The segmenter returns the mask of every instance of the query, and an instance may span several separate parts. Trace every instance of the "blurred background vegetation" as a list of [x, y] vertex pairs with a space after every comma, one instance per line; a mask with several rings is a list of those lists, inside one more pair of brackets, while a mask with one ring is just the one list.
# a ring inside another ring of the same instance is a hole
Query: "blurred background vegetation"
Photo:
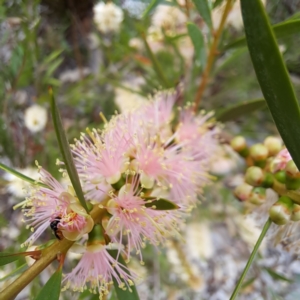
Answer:
[[[22, 169], [33, 167], [36, 160], [56, 177], [60, 176], [55, 161], [60, 156], [49, 112], [48, 86], [53, 87], [70, 143], [87, 127], [102, 127], [101, 111], [108, 120], [115, 113], [140, 105], [161, 90], [181, 88], [181, 105], [194, 101], [206, 63], [210, 45], [221, 18], [225, 0], [208, 1], [214, 30], [207, 25], [206, 16], [200, 15], [192, 0], [178, 1], [146, 1], [123, 0], [113, 2], [122, 12], [123, 16], [116, 30], [106, 30], [99, 28], [93, 9], [98, 2], [90, 0], [15, 0], [8, 1], [0, 0], [0, 161], [12, 167]], [[227, 299], [236, 279], [246, 260], [251, 248], [242, 230], [243, 226], [251, 233], [257, 229], [254, 224], [241, 225], [241, 209], [229, 190], [243, 164], [226, 148], [220, 150], [220, 156], [231, 161], [226, 165], [219, 164], [214, 170], [220, 180], [205, 192], [206, 200], [190, 221], [191, 226], [187, 238], [187, 247], [175, 242], [166, 246], [158, 261], [153, 261], [153, 254], [156, 250], [150, 247], [145, 252], [147, 269], [144, 280], [140, 286], [141, 299]], [[209, 81], [201, 102], [201, 108], [218, 113], [231, 106], [262, 97], [246, 46], [237, 47], [234, 42], [244, 34], [237, 0], [222, 33]], [[264, 258], [276, 250], [266, 249], [244, 288], [243, 299], [299, 299], [300, 289], [290, 284], [288, 290], [285, 284], [290, 281], [299, 282], [300, 270], [287, 268], [296, 260], [293, 256], [276, 252], [275, 261], [265, 263]], [[257, 142], [269, 135], [278, 135], [266, 106], [260, 104], [255, 111], [245, 111], [226, 119], [221, 140], [226, 145], [233, 135], [242, 134], [250, 141]], [[12, 204], [20, 201], [9, 186], [13, 180], [4, 175], [0, 180], [1, 191], [0, 204], [1, 250], [7, 248], [18, 250], [28, 231], [21, 227], [21, 217], [12, 211]], [[298, 34], [283, 35], [278, 42], [297, 94], [300, 100], [300, 29]], [[300, 18], [300, 0], [267, 0], [265, 5], [272, 25]], [[46, 111], [45, 125], [33, 130], [27, 123], [42, 122], [38, 115], [44, 113], [37, 111], [34, 117], [26, 110], [36, 104]], [[193, 44], [191, 33], [187, 29], [187, 22], [196, 26], [201, 33], [204, 42], [197, 46]], [[18, 299], [32, 299], [43, 278], [33, 283]], [[2, 278], [12, 271], [4, 269]], [[203, 249], [192, 255], [194, 248]], [[90, 299], [84, 295], [81, 299]], [[64, 298], [69, 299], [65, 293]]]

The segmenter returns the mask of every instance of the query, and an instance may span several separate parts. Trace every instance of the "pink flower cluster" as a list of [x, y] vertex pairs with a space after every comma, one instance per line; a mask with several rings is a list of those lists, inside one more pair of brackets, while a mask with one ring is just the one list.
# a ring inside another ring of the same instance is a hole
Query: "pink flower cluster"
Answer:
[[[143, 264], [142, 250], [147, 242], [156, 246], [164, 243], [167, 238], [177, 235], [185, 215], [195, 206], [204, 186], [210, 182], [208, 168], [217, 147], [217, 127], [210, 121], [211, 115], [203, 113], [196, 117], [189, 107], [177, 111], [173, 110], [176, 98], [173, 93], [158, 95], [155, 101], [133, 112], [114, 116], [103, 130], [88, 130], [71, 146], [76, 166], [82, 185], [86, 201], [107, 211], [108, 217], [101, 222], [111, 243], [119, 245], [119, 256], [122, 252], [129, 261], [133, 251]], [[73, 241], [77, 241], [94, 228], [94, 221], [81, 206], [72, 188], [66, 189], [44, 170], [40, 168], [41, 180], [48, 188], [35, 188], [24, 206], [26, 221], [34, 232], [24, 244], [32, 244], [50, 224], [57, 228], [64, 238]], [[95, 246], [87, 243], [86, 250], [77, 266], [65, 278], [66, 287], [81, 291], [87, 288], [98, 291], [101, 295], [106, 293], [107, 288], [114, 277], [123, 289], [122, 281], [128, 289], [135, 277], [129, 273], [127, 269], [109, 255], [103, 244]], [[173, 211], [156, 206], [161, 200], [173, 204]]]

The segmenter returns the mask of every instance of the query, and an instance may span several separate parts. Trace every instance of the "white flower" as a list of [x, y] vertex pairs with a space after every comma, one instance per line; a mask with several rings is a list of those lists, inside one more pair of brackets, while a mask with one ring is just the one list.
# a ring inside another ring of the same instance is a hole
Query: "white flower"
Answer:
[[[16, 197], [19, 198], [25, 198], [27, 194], [26, 190], [30, 185], [29, 183], [9, 173], [4, 174], [4, 179], [8, 181], [6, 188], [8, 192], [12, 194]], [[37, 180], [40, 177], [36, 168], [27, 167], [29, 168], [21, 169], [16, 169], [18, 172], [30, 178]]]
[[[116, 88], [115, 93], [116, 91], [115, 102], [120, 109], [121, 112], [125, 112], [132, 111], [146, 104], [147, 102], [147, 98], [146, 98], [141, 95], [137, 93], [132, 92], [123, 88]], [[141, 83], [136, 80], [130, 80], [132, 81], [124, 82], [123, 81], [122, 86], [134, 89], [135, 90], [139, 90], [139, 87]]]
[[159, 28], [163, 27], [168, 33], [175, 33], [178, 28], [183, 27], [185, 28], [185, 23], [187, 20], [186, 16], [179, 8], [175, 6], [165, 5], [159, 5], [156, 9], [154, 14], [152, 18], [152, 26]]
[[101, 2], [94, 6], [94, 21], [101, 32], [106, 33], [111, 32], [115, 32], [119, 31], [120, 25], [123, 20], [123, 11], [117, 6], [113, 3], [108, 3], [106, 4], [102, 2]]
[[142, 50], [144, 46], [143, 41], [139, 38], [131, 38], [129, 42], [129, 46], [138, 50]]
[[43, 130], [47, 122], [47, 110], [43, 107], [39, 105], [35, 104], [25, 110], [24, 117], [25, 126], [32, 132], [34, 133]]

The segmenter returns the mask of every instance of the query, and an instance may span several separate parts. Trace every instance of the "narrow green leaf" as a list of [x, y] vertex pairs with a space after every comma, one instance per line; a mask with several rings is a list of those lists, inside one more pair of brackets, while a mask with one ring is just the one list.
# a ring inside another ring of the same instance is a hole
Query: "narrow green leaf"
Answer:
[[48, 188], [48, 186], [40, 182], [28, 177], [27, 176], [22, 174], [15, 170], [1, 163], [0, 164], [0, 169], [2, 169], [21, 179], [33, 185], [38, 185], [42, 187]]
[[258, 81], [275, 123], [280, 134], [296, 165], [300, 170], [300, 138], [300, 111], [297, 99], [287, 71], [266, 14], [263, 6], [260, 0], [241, 0], [241, 5], [244, 24], [248, 46], [251, 58], [256, 74]]
[[28, 264], [26, 263], [22, 265], [15, 269], [11, 272], [5, 276], [0, 279], [0, 282], [5, 281], [10, 278], [14, 277], [21, 273], [23, 273], [27, 268], [28, 270]]
[[228, 57], [224, 59], [220, 65], [216, 66], [217, 67], [213, 70], [213, 74], [215, 75], [219, 72], [227, 67], [231, 66], [234, 63], [236, 63], [236, 60], [242, 56], [242, 55], [248, 51], [247, 47], [243, 47], [237, 49], [228, 55]]
[[[128, 287], [126, 290], [120, 289], [117, 282], [113, 277], [114, 288], [115, 286], [115, 291], [119, 300], [139, 300], [139, 296], [136, 289], [135, 285], [134, 285], [130, 287], [131, 291], [128, 290]], [[116, 259], [118, 258], [118, 262], [127, 267], [125, 261], [121, 255], [118, 256], [118, 251], [116, 250], [108, 250], [108, 251], [113, 258]]]
[[147, 17], [159, 3], [163, 1], [161, 0], [152, 0], [144, 12], [143, 11], [142, 18], [143, 18]]
[[213, 4], [213, 9], [214, 9], [222, 4], [224, 0], [215, 0]]
[[[266, 222], [255, 245], [252, 252], [240, 277], [230, 298], [230, 300], [235, 300], [239, 292], [242, 287], [243, 281], [249, 269], [252, 264], [254, 259], [261, 244], [266, 234], [272, 223], [271, 219], [269, 218]], [[251, 1], [255, 1], [257, 0], [253, 0]], [[245, 0], [247, 1], [249, 0]]]
[[0, 253], [0, 266], [2, 266], [10, 263], [20, 259], [25, 257], [23, 256], [25, 255], [21, 255], [18, 253], [2, 252], [1, 252]]
[[40, 291], [38, 295], [35, 299], [36, 300], [58, 300], [60, 295], [61, 290], [62, 270], [60, 267], [50, 278], [44, 286]]
[[[300, 19], [295, 19], [297, 20], [291, 20], [282, 22], [277, 24], [273, 26], [272, 27], [273, 30], [277, 39], [291, 35], [299, 33], [300, 23]], [[225, 50], [232, 48], [241, 47], [245, 46], [247, 44], [245, 35], [244, 37], [239, 38], [231, 43], [225, 46], [224, 49]]]
[[60, 116], [55, 100], [52, 89], [49, 89], [51, 106], [52, 117], [55, 130], [59, 146], [69, 177], [78, 198], [82, 206], [83, 206], [87, 212], [88, 210], [80, 183], [77, 171], [76, 170], [71, 152], [70, 147], [65, 134]]
[[211, 13], [209, 5], [207, 0], [192, 0], [195, 6], [202, 17], [207, 25], [208, 25], [211, 30], [213, 28], [212, 24]]
[[296, 12], [296, 13], [289, 17], [287, 17], [289, 18], [285, 21], [290, 20], [300, 19], [300, 12]]
[[48, 56], [47, 56], [43, 62], [43, 65], [45, 65], [49, 63], [59, 56], [63, 51], [64, 50], [57, 50], [53, 52], [50, 52], [52, 53]]
[[152, 51], [145, 37], [142, 36], [147, 53], [152, 63], [154, 71], [155, 71], [160, 82], [162, 86], [166, 88], [170, 88], [171, 86], [164, 73], [155, 55]]
[[149, 208], [152, 208], [158, 210], [173, 210], [181, 208], [176, 204], [166, 199], [158, 199], [154, 197], [145, 197], [147, 198], [142, 198], [145, 199], [145, 206]]
[[271, 277], [276, 280], [286, 281], [287, 282], [292, 283], [295, 281], [293, 280], [288, 278], [276, 272], [270, 268], [265, 267], [264, 269], [268, 272]]
[[204, 38], [202, 33], [199, 29], [194, 23], [188, 22], [187, 24], [188, 32], [194, 46], [195, 52], [196, 61], [199, 63], [200, 63], [201, 67], [204, 68], [206, 60], [206, 52]]
[[64, 59], [63, 58], [59, 58], [57, 59], [50, 64], [47, 68], [46, 72], [44, 76], [47, 78], [50, 78], [48, 77], [52, 76], [56, 69], [60, 66]]
[[253, 112], [257, 110], [265, 107], [266, 105], [265, 99], [261, 98], [263, 99], [259, 99], [251, 100], [239, 103], [230, 107], [217, 112], [215, 117], [217, 121], [224, 122], [231, 121], [237, 118], [242, 116]]

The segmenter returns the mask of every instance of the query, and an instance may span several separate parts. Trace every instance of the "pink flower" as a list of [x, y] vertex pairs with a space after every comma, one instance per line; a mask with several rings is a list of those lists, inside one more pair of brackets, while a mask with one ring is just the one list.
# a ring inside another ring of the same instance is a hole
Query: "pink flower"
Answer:
[[128, 160], [125, 155], [128, 148], [126, 139], [119, 141], [113, 137], [117, 137], [109, 132], [103, 135], [102, 135], [95, 130], [93, 132], [89, 132], [89, 135], [82, 135], [80, 141], [76, 141], [76, 144], [72, 146], [75, 157], [75, 161], [78, 173], [83, 182], [83, 186], [87, 199], [98, 202], [102, 201], [111, 188], [111, 184], [118, 182], [121, 177], [121, 173], [125, 171]]
[[212, 114], [203, 114], [197, 118], [189, 109], [182, 110], [180, 118], [181, 122], [175, 132], [172, 131], [171, 122], [173, 116], [172, 109], [176, 99], [176, 95], [169, 94], [160, 94], [156, 100], [141, 108], [131, 113], [115, 116], [107, 125], [101, 134], [95, 130], [87, 136], [82, 137], [76, 144], [73, 149], [75, 155], [76, 165], [88, 199], [100, 203], [113, 188], [113, 184], [130, 172], [140, 173], [140, 185], [148, 190], [160, 188], [168, 193], [168, 199], [182, 205], [184, 209], [196, 205], [197, 195], [206, 184], [210, 182], [208, 174], [208, 169], [211, 158], [216, 149], [217, 143], [216, 137], [217, 129], [210, 129], [209, 119]]
[[102, 299], [103, 295], [107, 295], [109, 291], [109, 287], [113, 282], [113, 278], [116, 280], [120, 288], [124, 289], [128, 288], [130, 290], [130, 286], [134, 285], [134, 280], [138, 277], [133, 272], [131, 275], [127, 267], [123, 265], [111, 256], [106, 249], [110, 249], [110, 245], [106, 246], [99, 244], [91, 244], [86, 247], [86, 250], [76, 267], [72, 271], [71, 273], [67, 274], [63, 280], [64, 287], [63, 290], [70, 289], [82, 292], [88, 288], [90, 289], [92, 293], [100, 293], [100, 299]]
[[276, 171], [284, 170], [287, 164], [292, 158], [290, 154], [287, 149], [288, 148], [285, 148], [279, 152], [272, 161], [270, 165], [270, 171], [273, 173], [278, 172]]
[[143, 264], [141, 250], [144, 248], [147, 241], [156, 246], [164, 241], [166, 237], [170, 236], [169, 225], [166, 221], [166, 216], [170, 213], [165, 211], [156, 211], [155, 209], [146, 207], [146, 200], [141, 198], [138, 188], [138, 178], [134, 177], [132, 184], [128, 183], [121, 188], [117, 196], [113, 197], [107, 204], [107, 208], [110, 214], [112, 215], [106, 227], [106, 232], [110, 237], [113, 242], [121, 244], [125, 235], [127, 240], [127, 257], [130, 257], [130, 253], [133, 249], [140, 257], [141, 262]]
[[57, 228], [60, 230], [64, 237], [70, 240], [77, 240], [93, 228], [93, 221], [92, 219], [81, 206], [70, 190], [66, 191], [59, 182], [46, 171], [40, 167], [39, 171], [41, 175], [41, 181], [50, 188], [39, 187], [37, 186], [32, 189], [30, 197], [26, 199], [23, 206], [24, 215], [26, 218], [25, 222], [28, 223], [27, 227], [30, 227], [33, 232], [29, 239], [27, 239], [24, 245], [30, 245], [35, 242], [44, 231], [50, 227], [51, 222], [55, 221], [58, 223]]

